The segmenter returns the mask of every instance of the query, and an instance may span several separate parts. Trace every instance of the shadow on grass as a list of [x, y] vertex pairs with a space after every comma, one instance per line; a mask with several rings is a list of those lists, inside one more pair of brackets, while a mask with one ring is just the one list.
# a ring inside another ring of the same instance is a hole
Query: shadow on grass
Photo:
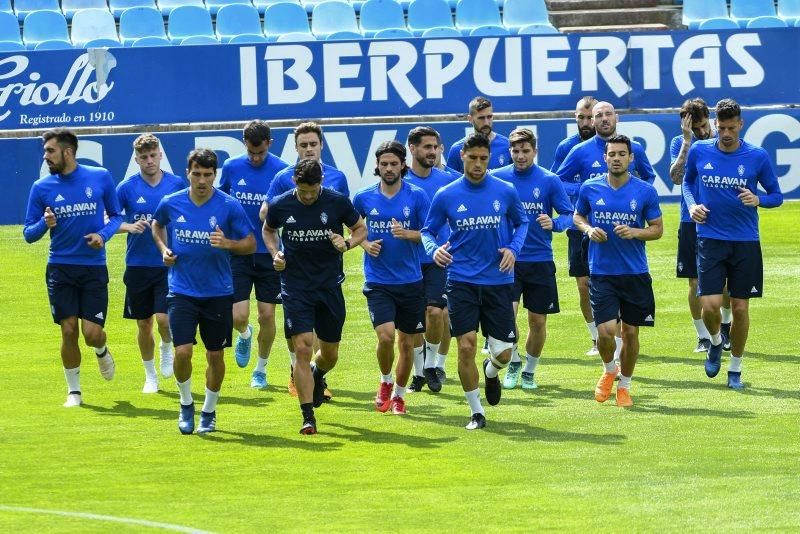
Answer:
[[[245, 398], [226, 395], [224, 388], [219, 399], [220, 406], [226, 404], [247, 407], [263, 407], [273, 402], [272, 396], [260, 396], [256, 398]], [[171, 392], [159, 391], [158, 396], [173, 399], [177, 403], [180, 395], [176, 392]], [[196, 405], [199, 401], [201, 405], [203, 396], [198, 396], [194, 398]], [[275, 393], [279, 395], [289, 395], [283, 390]], [[272, 392], [264, 392], [268, 394]]]
[[300, 436], [296, 439], [291, 439], [263, 434], [218, 430], [213, 433], [203, 434], [202, 439], [227, 445], [240, 445], [254, 447], [289, 449], [298, 449], [310, 452], [328, 452], [341, 449], [343, 443], [332, 441], [322, 441], [325, 437], [338, 437], [327, 432], [317, 436]]
[[637, 377], [635, 381], [647, 384], [652, 384], [667, 388], [674, 389], [695, 390], [699, 389], [710, 390], [717, 390], [737, 394], [766, 397], [773, 397], [777, 399], [791, 399], [800, 400], [800, 391], [792, 389], [781, 389], [765, 387], [760, 387], [749, 383], [745, 380], [745, 389], [736, 391], [730, 391], [726, 385], [726, 378], [723, 376], [719, 376], [715, 379], [693, 381], [681, 380], [669, 380], [644, 377]]
[[145, 417], [154, 419], [173, 420], [177, 420], [178, 409], [157, 409], [133, 406], [129, 401], [115, 401], [114, 407], [107, 407], [87, 404], [83, 403], [80, 407], [91, 410], [101, 415], [120, 417]]
[[745, 362], [749, 358], [770, 362], [783, 363], [800, 364], [800, 355], [773, 354], [759, 353], [746, 351], [744, 358]]
[[[450, 436], [431, 438], [402, 432], [398, 433], [382, 431], [338, 423], [325, 423], [324, 428], [338, 428], [344, 432], [333, 433], [323, 430], [326, 435], [330, 435], [353, 442], [366, 442], [382, 444], [399, 444], [406, 445], [412, 448], [424, 449], [437, 448], [443, 444], [452, 442], [458, 439], [454, 436]], [[400, 420], [400, 417], [388, 415], [385, 417], [394, 417]], [[412, 419], [412, 417], [406, 416], [402, 416], [407, 419]]]

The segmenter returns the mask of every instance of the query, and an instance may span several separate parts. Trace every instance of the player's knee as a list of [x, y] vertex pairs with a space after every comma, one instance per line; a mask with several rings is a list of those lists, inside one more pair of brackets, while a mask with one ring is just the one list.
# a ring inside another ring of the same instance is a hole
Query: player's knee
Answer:
[[271, 325], [275, 325], [275, 316], [274, 309], [266, 309], [264, 310], [259, 310], [258, 315], [258, 321], [260, 326]]
[[528, 315], [528, 322], [530, 330], [535, 330], [540, 331], [546, 327], [546, 323], [547, 317], [546, 315], [529, 312]]
[[78, 332], [78, 321], [76, 317], [71, 317], [60, 322], [62, 338], [66, 340], [77, 340]]
[[458, 344], [459, 354], [465, 354], [467, 357], [474, 358], [475, 353], [477, 344], [477, 337], [475, 333], [462, 335], [458, 339]]
[[376, 333], [379, 345], [386, 346], [392, 346], [394, 342], [395, 335], [395, 331], [393, 327], [389, 324], [384, 324], [376, 328]]
[[749, 311], [749, 300], [745, 299], [730, 298], [730, 306], [731, 310], [734, 315], [745, 314]]
[[616, 321], [608, 321], [599, 325], [597, 325], [598, 335], [602, 337], [612, 338], [616, 336], [617, 328]]
[[504, 353], [511, 350], [513, 346], [513, 343], [506, 341], [499, 340], [489, 336], [488, 339], [488, 346], [490, 354], [493, 363], [498, 363], [498, 359], [501, 361], [508, 358], [504, 358]]
[[152, 331], [153, 321], [152, 317], [145, 319], [138, 319], [137, 324], [139, 331], [145, 333], [149, 333]]
[[441, 308], [434, 306], [427, 306], [426, 311], [427, 321], [434, 320], [432, 321], [440, 320], [443, 316], [443, 312]]
[[400, 333], [397, 340], [398, 346], [399, 351], [401, 356], [407, 353], [411, 353], [414, 347], [414, 336]]

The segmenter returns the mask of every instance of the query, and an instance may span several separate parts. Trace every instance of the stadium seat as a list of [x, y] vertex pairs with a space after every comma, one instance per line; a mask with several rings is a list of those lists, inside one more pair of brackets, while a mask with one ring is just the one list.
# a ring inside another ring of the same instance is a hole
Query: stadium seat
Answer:
[[795, 21], [794, 26], [795, 27], [800, 27], [800, 18], [799, 18]]
[[503, 7], [503, 25], [513, 33], [517, 33], [520, 28], [533, 24], [550, 25], [549, 13], [544, 0], [505, 0]]
[[502, 26], [492, 25], [487, 25], [474, 28], [470, 31], [469, 35], [474, 37], [477, 36], [508, 36], [510, 33], [508, 29]]
[[0, 41], [0, 52], [7, 52], [22, 51], [26, 50], [25, 46], [21, 42], [7, 41]]
[[396, 28], [405, 29], [405, 20], [402, 6], [395, 0], [368, 0], [361, 6], [360, 17], [360, 22], [361, 32], [367, 37], [372, 37], [379, 31], [385, 29]]
[[55, 50], [72, 49], [74, 48], [71, 43], [67, 41], [57, 40], [48, 40], [40, 42], [35, 46], [35, 50]]
[[[206, 35], [195, 35], [193, 36], [187, 37], [180, 41], [179, 45], [215, 45], [220, 43], [215, 37]], [[173, 39], [173, 45], [175, 42]]]
[[329, 0], [302, 0], [302, 4], [304, 8], [307, 12], [308, 14], [312, 14], [315, 7], [319, 4]]
[[108, 6], [105, 0], [61, 0], [61, 9], [68, 21], [71, 21], [75, 13], [78, 11], [86, 9], [97, 9], [108, 10]]
[[408, 15], [407, 26], [410, 31], [416, 36], [421, 36], [425, 30], [432, 28], [455, 28], [450, 7], [446, 0], [413, 0], [409, 6], [407, 14]]
[[252, 6], [251, 0], [206, 0], [206, 6], [209, 11], [212, 15], [213, 18], [218, 15], [219, 10], [223, 7], [230, 5], [247, 5]]
[[164, 17], [168, 17], [172, 10], [178, 7], [185, 6], [194, 6], [203, 8], [205, 11], [205, 5], [204, 0], [158, 0], [158, 7], [161, 11]]
[[502, 20], [495, 0], [459, 0], [455, 13], [455, 25], [457, 29], [461, 31], [463, 35], [469, 35], [473, 29], [482, 26], [502, 26]]
[[373, 37], [375, 39], [405, 39], [413, 37], [412, 33], [405, 29], [397, 28], [390, 28], [377, 31]]
[[517, 29], [517, 34], [521, 35], [542, 34], [556, 34], [560, 33], [558, 29], [553, 26], [549, 24], [531, 24]]
[[59, 2], [58, 0], [16, 0], [14, 3], [14, 9], [19, 21], [24, 21], [28, 14], [35, 11], [48, 10], [61, 12]]
[[782, 19], [776, 16], [762, 16], [748, 20], [747, 29], [766, 28], [784, 28], [788, 27], [787, 23]]
[[796, 22], [800, 21], [800, 0], [778, 0], [777, 9], [777, 15], [782, 18], [787, 22], [787, 25], [796, 24]]
[[269, 41], [276, 41], [280, 35], [291, 33], [310, 33], [310, 29], [308, 20], [308, 16], [304, 8], [299, 4], [285, 2], [269, 5], [264, 13], [263, 32]]
[[120, 18], [119, 33], [121, 42], [126, 46], [130, 46], [138, 39], [145, 37], [154, 37], [166, 39], [166, 35], [163, 18], [159, 10], [152, 7], [136, 7], [125, 10]]
[[250, 4], [230, 4], [220, 8], [216, 18], [216, 31], [218, 39], [223, 43], [228, 43], [235, 35], [253, 34], [257, 35], [262, 34], [262, 29], [259, 15], [257, 9]]
[[277, 37], [277, 42], [302, 42], [315, 41], [316, 39], [313, 34], [309, 33], [301, 32], [293, 32], [289, 33], [283, 34]]
[[80, 46], [86, 49], [93, 48], [118, 48], [123, 46], [120, 42], [110, 38], [98, 38], [83, 42]]
[[71, 29], [71, 40], [76, 47], [84, 46], [88, 41], [103, 39], [118, 41], [116, 23], [110, 11], [102, 9], [87, 9], [76, 12], [73, 18]]
[[360, 34], [360, 32], [354, 9], [349, 3], [341, 0], [327, 0], [316, 5], [313, 10], [311, 22], [311, 32], [319, 39], [326, 39], [328, 35], [338, 32], [347, 31]]
[[0, 12], [7, 12], [13, 14], [14, 12], [11, 0], [0, 0]]
[[730, 18], [738, 23], [741, 28], [746, 28], [750, 20], [759, 17], [768, 16], [775, 17], [776, 15], [774, 0], [730, 0]]
[[690, 29], [698, 29], [700, 23], [704, 20], [712, 18], [728, 18], [728, 9], [726, 0], [685, 0], [683, 7], [682, 23]]
[[739, 25], [734, 21], [728, 18], [710, 18], [712, 19], [707, 19], [701, 22], [698, 28], [700, 30], [712, 30], [735, 29], [739, 29]]
[[131, 45], [133, 47], [142, 47], [165, 46], [171, 46], [172, 44], [166, 37], [146, 36], [135, 40]]
[[229, 44], [251, 44], [266, 43], [267, 39], [263, 35], [259, 33], [260, 34], [245, 34], [234, 36], [229, 42]]
[[157, 10], [155, 0], [109, 0], [109, 7], [116, 20], [119, 20], [123, 12], [127, 9], [135, 7], [149, 7]]
[[56, 40], [71, 42], [66, 19], [60, 11], [43, 10], [33, 12], [27, 15], [23, 24], [23, 41], [27, 49], [32, 50], [39, 43], [43, 41]]
[[0, 41], [7, 42], [16, 42], [22, 44], [22, 42], [18, 18], [12, 13], [4, 12], [0, 12]]
[[168, 20], [168, 38], [175, 44], [181, 43], [184, 39], [194, 36], [207, 36], [217, 41], [214, 31], [210, 13], [203, 7], [193, 5], [176, 7], [169, 13]]
[[424, 38], [444, 38], [461, 37], [461, 32], [452, 27], [436, 27], [427, 29], [420, 35]]
[[254, 7], [256, 7], [261, 15], [263, 15], [266, 9], [270, 6], [275, 4], [284, 3], [294, 3], [301, 7], [300, 0], [254, 0], [253, 3]]
[[359, 33], [348, 31], [342, 31], [329, 34], [324, 39], [328, 41], [341, 40], [358, 40], [363, 39], [363, 35]]

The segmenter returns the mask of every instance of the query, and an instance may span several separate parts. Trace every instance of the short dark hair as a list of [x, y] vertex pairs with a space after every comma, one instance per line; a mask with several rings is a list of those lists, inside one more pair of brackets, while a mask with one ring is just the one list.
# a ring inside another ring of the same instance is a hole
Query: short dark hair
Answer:
[[590, 95], [586, 95], [581, 98], [578, 102], [576, 107], [592, 109], [597, 102], [596, 98]]
[[297, 137], [302, 134], [311, 133], [316, 133], [321, 143], [322, 142], [323, 136], [321, 127], [315, 122], [305, 122], [298, 125], [295, 129], [293, 133], [296, 142]]
[[705, 101], [701, 98], [695, 98], [691, 99], [687, 99], [683, 104], [680, 110], [680, 118], [682, 119], [689, 115], [690, 115], [693, 122], [696, 122], [709, 117], [709, 109]]
[[322, 168], [318, 161], [310, 159], [302, 159], [294, 166], [294, 179], [297, 184], [314, 185], [321, 184], [322, 180]]
[[271, 139], [271, 129], [267, 122], [260, 120], [252, 120], [246, 124], [243, 130], [243, 134], [244, 140], [255, 146], [261, 145], [264, 141], [269, 142]]
[[427, 126], [418, 126], [411, 130], [408, 135], [407, 142], [410, 145], [417, 145], [421, 143], [422, 137], [429, 136], [433, 136], [437, 138], [437, 143], [441, 143], [441, 139], [440, 134], [436, 130], [431, 127]]
[[67, 148], [71, 148], [75, 154], [77, 154], [78, 142], [78, 138], [71, 130], [64, 128], [56, 128], [47, 131], [42, 134], [43, 143], [47, 142], [51, 139], [55, 138], [57, 143], [59, 144], [62, 149]]
[[462, 151], [466, 151], [473, 148], [478, 148], [483, 147], [490, 151], [490, 142], [488, 137], [482, 133], [478, 132], [473, 132], [468, 135], [465, 140]]
[[493, 106], [490, 100], [482, 96], [476, 96], [469, 104], [469, 114], [471, 115], [478, 111], [480, 111]]
[[190, 152], [187, 159], [187, 169], [191, 169], [193, 163], [202, 168], [211, 168], [216, 169], [218, 165], [218, 161], [216, 153], [212, 150], [205, 148], [197, 148]]
[[741, 109], [738, 103], [732, 99], [728, 98], [719, 101], [716, 105], [716, 120], [727, 120], [741, 117]]
[[511, 132], [509, 136], [509, 142], [512, 147], [516, 144], [521, 143], [530, 143], [533, 149], [536, 149], [537, 144], [537, 140], [532, 130], [528, 128], [517, 128]]
[[605, 146], [604, 151], [605, 155], [608, 151], [608, 145], [613, 143], [614, 144], [625, 144], [627, 147], [629, 153], [633, 152], [632, 151], [632, 146], [630, 138], [624, 135], [618, 134], [608, 139]]
[[[379, 145], [375, 153], [376, 161], [384, 154], [395, 154], [400, 160], [402, 165], [401, 176], [404, 177], [407, 173], [407, 165], [405, 164], [407, 153], [405, 146], [401, 143], [395, 140], [385, 141]], [[377, 165], [374, 172], [374, 176], [379, 176], [379, 170]]]

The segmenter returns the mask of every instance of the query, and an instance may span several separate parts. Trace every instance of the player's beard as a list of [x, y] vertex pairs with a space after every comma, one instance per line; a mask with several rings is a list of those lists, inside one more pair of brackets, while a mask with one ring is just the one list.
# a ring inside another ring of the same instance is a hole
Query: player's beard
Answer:
[[384, 184], [388, 186], [392, 186], [396, 184], [400, 179], [400, 175], [397, 175], [392, 178], [394, 179], [389, 179], [383, 176], [381, 178]]
[[425, 169], [429, 169], [435, 166], [436, 159], [435, 155], [430, 158], [426, 157], [420, 158], [419, 157], [415, 158], [418, 164]]
[[580, 128], [579, 131], [580, 138], [583, 140], [587, 140], [595, 135], [596, 132], [595, 132], [594, 128], [588, 127], [584, 127], [586, 128]]

